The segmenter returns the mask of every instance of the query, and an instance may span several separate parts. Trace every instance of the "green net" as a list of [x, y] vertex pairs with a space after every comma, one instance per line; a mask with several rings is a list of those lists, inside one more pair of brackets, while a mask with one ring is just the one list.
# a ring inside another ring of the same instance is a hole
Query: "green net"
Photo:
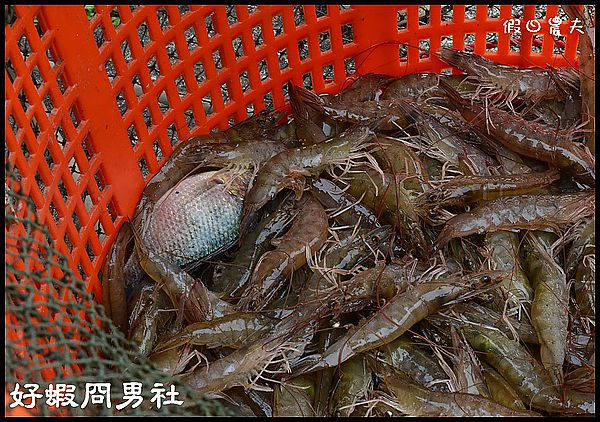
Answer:
[[[11, 395], [6, 404], [6, 410], [19, 401], [28, 406], [34, 405], [29, 411], [34, 414], [49, 415], [228, 415], [228, 410], [220, 402], [205, 399], [159, 370], [146, 360], [137, 356], [131, 343], [106, 315], [102, 305], [97, 304], [83, 282], [77, 278], [67, 265], [67, 259], [56, 250], [47, 230], [38, 220], [32, 200], [21, 190], [19, 173], [5, 160], [5, 219], [6, 268], [5, 284], [6, 332], [5, 367], [6, 389]], [[64, 387], [56, 385], [65, 383], [74, 394], [73, 402], [78, 406], [69, 405], [65, 400]], [[143, 401], [132, 400], [130, 404], [118, 411], [117, 406], [128, 401], [127, 396], [141, 396]], [[140, 383], [141, 392], [127, 386], [128, 382]], [[178, 396], [170, 396], [171, 381]], [[172, 404], [172, 400], [184, 402], [180, 405]], [[34, 384], [38, 385], [37, 390], [31, 391]], [[106, 395], [107, 383], [111, 387]], [[36, 395], [32, 404], [32, 393]]]

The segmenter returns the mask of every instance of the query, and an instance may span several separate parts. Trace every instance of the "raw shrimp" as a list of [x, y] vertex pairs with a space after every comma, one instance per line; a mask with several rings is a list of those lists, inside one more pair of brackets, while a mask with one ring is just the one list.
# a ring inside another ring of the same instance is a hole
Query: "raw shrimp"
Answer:
[[579, 82], [576, 72], [565, 69], [552, 69], [548, 70], [536, 69], [520, 69], [499, 64], [476, 54], [442, 47], [436, 54], [443, 61], [463, 71], [471, 77], [475, 77], [479, 82], [479, 86], [475, 96], [482, 96], [489, 99], [499, 94], [503, 95], [511, 108], [511, 102], [517, 97], [536, 102], [543, 99], [563, 98], [566, 92], [563, 86], [567, 86], [571, 89], [577, 89]]
[[560, 175], [556, 169], [541, 173], [531, 173], [501, 176], [464, 176], [456, 177], [424, 193], [417, 198], [417, 203], [427, 207], [432, 205], [455, 206], [462, 206], [471, 203], [489, 200], [504, 196], [514, 196], [532, 192], [542, 187], [546, 186], [559, 179]]
[[419, 346], [405, 334], [394, 340], [380, 347], [379, 350], [383, 352], [383, 357], [379, 358], [396, 370], [400, 371], [421, 385], [434, 391], [445, 392], [449, 392], [447, 384], [443, 382], [447, 377], [443, 369], [441, 368], [432, 355]]
[[442, 75], [431, 73], [413, 73], [394, 79], [383, 91], [380, 100], [396, 99], [401, 98], [410, 98], [419, 102], [434, 97], [443, 97], [443, 91], [439, 89], [439, 80], [442, 79], [453, 86], [457, 89], [468, 86], [465, 75]]
[[242, 310], [262, 310], [279, 290], [283, 285], [282, 281], [288, 278], [296, 270], [306, 264], [307, 258], [320, 248], [327, 240], [329, 224], [327, 215], [321, 204], [309, 194], [305, 198], [298, 214], [294, 220], [290, 229], [284, 236], [272, 240], [271, 243], [275, 245], [276, 249], [265, 253], [258, 262], [246, 289], [237, 306]]
[[481, 205], [470, 211], [456, 216], [448, 220], [434, 244], [439, 247], [443, 245], [453, 238], [503, 230], [527, 229], [557, 231], [567, 226], [578, 222], [594, 214], [595, 207], [594, 190], [569, 194], [547, 195], [525, 195], [510, 197], [502, 197]]
[[509, 275], [506, 280], [502, 282], [497, 291], [499, 300], [495, 301], [493, 305], [494, 309], [502, 312], [516, 310], [519, 316], [522, 310], [529, 310], [533, 296], [533, 292], [528, 279], [521, 267], [519, 257], [519, 238], [517, 233], [502, 231], [486, 234], [485, 241], [486, 248], [488, 252], [489, 262], [491, 269], [506, 271]]
[[568, 309], [569, 295], [565, 273], [552, 257], [551, 245], [557, 237], [552, 234], [532, 231], [525, 236], [524, 253], [524, 264], [534, 288], [534, 296], [531, 307], [531, 322], [536, 330], [540, 345], [540, 354], [542, 363], [548, 371], [556, 384], [562, 384], [563, 378], [562, 367], [565, 360], [569, 318]]
[[315, 388], [314, 381], [308, 377], [300, 375], [299, 377], [292, 378], [280, 383], [274, 387], [273, 408], [273, 416], [278, 417], [290, 416], [295, 417], [301, 416], [308, 417], [314, 417], [316, 414], [313, 403], [315, 395]]
[[483, 375], [491, 396], [490, 398], [494, 401], [504, 406], [517, 410], [525, 410], [525, 405], [518, 395], [510, 385], [495, 369], [485, 362], [482, 362]]
[[293, 199], [292, 195], [286, 195], [281, 202], [274, 201], [275, 208], [269, 205], [262, 209], [266, 212], [257, 226], [246, 235], [244, 242], [236, 252], [234, 259], [230, 262], [221, 262], [214, 266], [212, 290], [222, 294], [224, 298], [239, 296], [241, 291], [249, 280], [260, 257], [272, 247], [271, 240], [282, 232], [299, 212], [297, 205]]
[[104, 267], [102, 281], [103, 303], [107, 315], [112, 319], [115, 324], [122, 332], [127, 333], [129, 327], [128, 322], [125, 282], [123, 270], [126, 260], [127, 246], [130, 241], [132, 236], [130, 223], [124, 222], [112, 247]]
[[334, 183], [327, 179], [320, 178], [313, 181], [311, 188], [311, 192], [315, 197], [324, 207], [335, 210], [333, 214], [335, 219], [342, 225], [353, 226], [359, 224], [361, 228], [371, 230], [380, 226], [377, 217], [373, 212], [363, 205], [355, 198], [341, 189]]
[[319, 122], [316, 116], [318, 113], [307, 106], [298, 91], [301, 87], [295, 87], [291, 81], [288, 84], [288, 90], [292, 112], [294, 119], [296, 131], [296, 135], [299, 140], [303, 141], [304, 145], [310, 145], [320, 143], [326, 140], [327, 136], [323, 131], [323, 122]]
[[274, 326], [276, 320], [268, 316], [256, 313], [241, 312], [243, 313], [233, 313], [207, 321], [194, 323], [187, 326], [179, 333], [159, 344], [154, 349], [153, 353], [160, 353], [186, 344], [203, 345], [209, 348], [223, 347], [227, 347], [239, 349], [249, 342], [257, 338]]
[[450, 101], [459, 111], [467, 123], [484, 136], [492, 138], [503, 145], [524, 156], [534, 158], [548, 163], [553, 166], [571, 170], [575, 176], [592, 185], [595, 183], [595, 160], [593, 156], [585, 145], [573, 141], [578, 131], [572, 129], [562, 130], [557, 130], [540, 123], [526, 121], [522, 117], [511, 114], [493, 107], [484, 107], [462, 98], [458, 92], [442, 81], [440, 85], [446, 92]]
[[396, 339], [425, 317], [437, 311], [446, 303], [458, 298], [466, 293], [475, 291], [483, 279], [488, 286], [492, 282], [498, 282], [504, 274], [500, 272], [485, 272], [460, 278], [454, 278], [419, 284], [404, 292], [400, 292], [389, 301], [374, 315], [356, 327], [330, 347], [322, 354], [317, 356], [317, 361], [305, 371], [313, 371], [325, 367], [335, 366], [355, 355], [378, 347]]
[[398, 102], [397, 107], [405, 117], [415, 124], [416, 130], [422, 135], [415, 140], [407, 140], [406, 144], [420, 150], [427, 155], [443, 162], [449, 162], [466, 174], [485, 175], [491, 175], [488, 168], [496, 163], [493, 159], [478, 148], [468, 143], [446, 125], [414, 105], [407, 102]]
[[336, 417], [343, 416], [350, 416], [353, 412], [355, 408], [354, 404], [367, 395], [372, 383], [371, 371], [364, 356], [360, 355], [352, 358], [340, 365], [339, 370], [339, 378], [331, 397], [331, 414]]
[[383, 387], [392, 394], [395, 403], [402, 412], [411, 416], [537, 416], [536, 413], [523, 410], [517, 410], [509, 408], [481, 396], [464, 393], [448, 393], [432, 391], [418, 385], [405, 377], [392, 374], [383, 376]]
[[364, 127], [358, 127], [347, 131], [339, 136], [322, 143], [300, 148], [286, 150], [272, 157], [259, 171], [252, 187], [245, 197], [244, 208], [242, 215], [241, 232], [245, 232], [251, 216], [285, 187], [291, 187], [299, 198], [302, 194], [305, 182], [305, 176], [312, 175], [317, 175], [331, 165], [341, 165], [366, 156], [364, 149], [372, 135], [371, 129]]
[[384, 173], [383, 177], [371, 169], [365, 169], [360, 173], [351, 175], [344, 182], [349, 185], [348, 192], [355, 197], [362, 197], [362, 203], [373, 210], [375, 214], [380, 216], [385, 223], [395, 225], [401, 237], [402, 245], [408, 250], [413, 250], [422, 257], [428, 256], [429, 247], [421, 227], [421, 222], [409, 193], [403, 186], [403, 180], [401, 176]]
[[550, 375], [542, 365], [535, 359], [517, 342], [506, 337], [499, 331], [482, 326], [474, 327], [467, 325], [461, 329], [467, 340], [475, 350], [482, 352], [481, 358], [488, 363], [501, 374], [517, 393], [524, 403], [534, 408], [551, 412], [570, 413], [594, 413], [595, 403], [594, 395], [579, 393], [573, 391], [569, 392], [565, 401], [561, 400], [558, 390], [552, 381]]
[[450, 331], [452, 343], [452, 349], [450, 352], [450, 360], [452, 361], [453, 377], [456, 383], [456, 391], [460, 393], [466, 393], [484, 397], [490, 399], [490, 392], [484, 378], [481, 364], [471, 347], [456, 329], [452, 325]]

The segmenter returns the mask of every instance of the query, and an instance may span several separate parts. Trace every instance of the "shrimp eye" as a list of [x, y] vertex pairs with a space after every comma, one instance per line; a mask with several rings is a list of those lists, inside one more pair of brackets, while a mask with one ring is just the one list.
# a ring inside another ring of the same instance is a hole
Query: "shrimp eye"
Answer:
[[486, 283], [490, 283], [492, 281], [490, 276], [487, 275], [482, 277], [482, 282]]
[[249, 308], [254, 309], [256, 308], [258, 304], [257, 300], [254, 299], [249, 302]]
[[379, 240], [378, 236], [374, 235], [372, 235], [370, 241], [371, 239], [371, 242], [375, 243]]
[[337, 303], [337, 301], [333, 299], [329, 299], [327, 303], [328, 307], [333, 308]]

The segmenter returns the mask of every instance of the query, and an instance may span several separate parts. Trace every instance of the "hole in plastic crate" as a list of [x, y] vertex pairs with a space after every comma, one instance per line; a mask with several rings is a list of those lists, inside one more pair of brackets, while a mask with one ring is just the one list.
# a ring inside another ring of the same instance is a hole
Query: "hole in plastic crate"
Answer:
[[326, 32], [320, 32], [319, 35], [319, 42], [320, 50], [321, 52], [325, 52], [331, 50], [331, 41], [329, 31], [324, 31]]
[[327, 7], [327, 5], [316, 5], [315, 8], [315, 13], [317, 18], [324, 17], [322, 16], [327, 16], [328, 12]]
[[147, 24], [144, 22], [139, 25], [137, 29], [138, 37], [143, 48], [144, 47], [145, 48], [150, 42], [151, 41]]
[[11, 60], [9, 59], [11, 58], [7, 59], [5, 63], [7, 72], [8, 75], [11, 83], [13, 83], [16, 78], [16, 73], [13, 66]]
[[449, 36], [442, 36], [441, 39], [440, 46], [443, 47], [448, 48], [452, 48], [453, 44], [453, 36], [451, 35], [447, 35]]
[[164, 115], [169, 109], [170, 107], [166, 91], [165, 90], [161, 90], [157, 97], [157, 101], [162, 114], [163, 113]]
[[287, 49], [284, 48], [284, 49], [278, 51], [278, 55], [280, 67], [280, 70], [282, 70], [288, 67], [288, 62]]
[[86, 241], [86, 252], [91, 262], [93, 262], [96, 255], [94, 253], [90, 243], [89, 241], [90, 240]]
[[167, 134], [169, 138], [170, 142], [173, 147], [179, 142], [179, 138], [177, 130], [175, 123], [172, 123], [167, 129]]
[[183, 15], [189, 12], [189, 6], [185, 5], [179, 5], [178, 8], [180, 15], [184, 16]]
[[466, 5], [465, 8], [465, 20], [474, 20], [476, 17], [477, 7], [479, 6], [475, 5]]
[[26, 36], [24, 35], [23, 35], [19, 38], [18, 43], [19, 49], [23, 57], [24, 61], [26, 61], [32, 51], [30, 45]]
[[207, 32], [207, 34], [209, 38], [213, 37], [218, 34], [217, 33], [214, 27], [213, 23], [213, 19], [214, 13], [212, 13], [205, 17], [205, 24]]
[[85, 278], [86, 276], [86, 274], [82, 265], [79, 263], [77, 266], [78, 271], [81, 278]]
[[40, 175], [36, 171], [35, 179], [42, 194], [44, 194], [44, 191], [46, 186], [42, 179]]
[[296, 6], [293, 8], [294, 20], [295, 26], [299, 26], [305, 23], [305, 19], [304, 10], [302, 6]]
[[89, 161], [92, 159], [93, 155], [93, 150], [91, 149], [88, 136], [86, 136], [82, 142], [82, 148], [87, 159]]
[[349, 23], [341, 26], [342, 40], [342, 44], [345, 45], [353, 42], [354, 41], [353, 34], [353, 25]]
[[193, 25], [184, 31], [184, 33], [188, 49], [190, 52], [197, 48], [199, 44], [198, 41], [195, 30]]
[[101, 243], [103, 242], [106, 236], [106, 231], [103, 225], [102, 224], [100, 219], [98, 219], [94, 225], [95, 232], [98, 238]]
[[35, 116], [32, 116], [30, 123], [30, 127], [31, 127], [34, 134], [36, 138], [37, 138], [40, 133], [40, 129], [36, 119]]
[[302, 39], [298, 41], [298, 49], [300, 60], [306, 60], [309, 56], [309, 50], [308, 43], [307, 39]]
[[232, 42], [232, 44], [235, 56], [237, 58], [244, 56], [243, 44], [241, 36], [237, 36]]
[[535, 53], [541, 53], [543, 44], [544, 42], [544, 35], [542, 34], [534, 34], [532, 38], [532, 52]]
[[225, 83], [221, 85], [221, 94], [223, 101], [224, 104], [228, 103], [230, 100], [227, 84]]
[[103, 191], [104, 185], [104, 184], [101, 179], [98, 173], [95, 173], [94, 175], [94, 179], [96, 183], [97, 187], [100, 192]]
[[[71, 253], [72, 253], [73, 248], [73, 244], [71, 242], [69, 237], [67, 233], [65, 233], [64, 238], [63, 237], [66, 246], [70, 254]], [[58, 224], [58, 219], [56, 223]]]
[[79, 121], [80, 122], [76, 113], [74, 109], [70, 107], [69, 112], [70, 116], [73, 124], [76, 129], [79, 125]]
[[398, 31], [406, 30], [407, 26], [407, 11], [406, 9], [402, 9], [397, 12], [397, 27]]
[[121, 44], [121, 50], [124, 58], [127, 64], [128, 63], [132, 61], [132, 59], [131, 52], [128, 40], [126, 38]]
[[256, 47], [257, 47], [264, 43], [263, 37], [262, 34], [262, 27], [259, 25], [252, 27], [252, 34], [255, 46]]
[[33, 16], [33, 18], [32, 20], [39, 36], [41, 38], [42, 38], [44, 33], [41, 28], [39, 21], [39, 19], [37, 16]]
[[47, 114], [50, 114], [54, 107], [53, 103], [49, 94], [46, 94], [43, 99], [42, 102], [45, 110]]
[[149, 174], [149, 169], [145, 159], [143, 157], [138, 161], [138, 165], [142, 174], [143, 178], [146, 178]]
[[186, 123], [187, 125], [189, 130], [192, 131], [195, 126], [196, 126], [195, 121], [193, 110], [191, 108], [184, 111], [186, 112], [184, 112]]
[[498, 50], [498, 38], [499, 34], [496, 32], [491, 32], [486, 34], [486, 52], [497, 52]]
[[430, 46], [430, 39], [422, 39], [424, 40], [419, 40], [419, 55], [421, 59], [426, 58], [429, 56]]
[[213, 57], [214, 64], [217, 71], [219, 71], [223, 69], [223, 66], [221, 60], [221, 53], [219, 49], [213, 51], [212, 57]]
[[440, 74], [447, 75], [451, 75], [452, 73], [452, 69], [448, 68], [444, 69], [443, 68], [440, 72]]
[[208, 116], [214, 113], [212, 97], [211, 96], [208, 92], [202, 100], [202, 105], [206, 116]]
[[148, 106], [143, 109], [142, 114], [146, 127], [147, 128], [149, 129], [152, 125], [153, 124], [150, 110]]
[[334, 68], [332, 64], [328, 64], [324, 66], [323, 65], [322, 69], [324, 81], [328, 84], [333, 83], [334, 75]]
[[408, 46], [405, 44], [400, 44], [398, 48], [398, 52], [400, 60], [401, 59], [406, 59], [408, 54]]
[[273, 109], [273, 98], [271, 93], [268, 93], [264, 95], [264, 101], [265, 107], [268, 111], [269, 110]]
[[57, 183], [58, 190], [62, 197], [64, 202], [66, 203], [69, 197], [68, 193], [64, 184], [62, 180], [63, 179], [59, 179], [58, 184]]
[[101, 23], [99, 23], [96, 27], [93, 32], [93, 35], [98, 49], [99, 48], [106, 42], [106, 39], [103, 28]]
[[49, 169], [52, 170], [52, 169], [54, 165], [50, 151], [47, 149], [45, 149], [44, 152], [44, 158]]
[[180, 59], [174, 41], [170, 41], [166, 46], [166, 51], [170, 61], [171, 65], [175, 65]]
[[513, 5], [512, 7], [512, 11], [511, 13], [512, 17], [517, 18], [522, 18], [523, 16], [524, 6], [522, 5]]
[[125, 114], [127, 110], [127, 106], [124, 94], [121, 90], [116, 97], [116, 102], [122, 117]]
[[430, 21], [430, 13], [429, 6], [420, 6], [419, 9], [419, 24], [420, 26], [429, 25]]
[[12, 114], [9, 114], [8, 120], [9, 124], [15, 136], [17, 135], [18, 130], [18, 126], [14, 117]]
[[93, 204], [92, 198], [87, 189], [88, 188], [85, 188], [81, 195], [82, 200], [86, 209], [88, 209], [88, 210], [92, 208]]
[[153, 146], [153, 150], [156, 157], [157, 162], [161, 163], [159, 162], [162, 160], [163, 156], [162, 150], [159, 143], [158, 139], [154, 141]]
[[69, 167], [71, 175], [75, 177], [74, 178], [76, 181], [81, 173], [78, 164], [74, 157], [73, 157], [69, 163]]
[[130, 140], [132, 147], [135, 147], [139, 141], [139, 137], [136, 130], [135, 125], [132, 123], [128, 128], [128, 136]]
[[81, 222], [76, 212], [75, 211], [72, 215], [72, 220], [74, 224], [74, 225], [78, 232], [81, 230], [81, 226], [82, 228]]
[[553, 53], [557, 55], [563, 55], [565, 51], [565, 47], [566, 37], [562, 35], [560, 36], [555, 36], [554, 39], [554, 44]]
[[278, 14], [273, 16], [272, 17], [272, 23], [274, 36], [276, 37], [284, 33], [283, 22], [283, 20], [282, 15]]
[[31, 72], [30, 76], [31, 76], [32, 81], [36, 88], [37, 90], [42, 85], [43, 81], [42, 76], [36, 64]]
[[160, 76], [160, 69], [157, 60], [156, 56], [152, 56], [148, 62], [147, 66], [152, 80], [154, 81], [154, 80], [158, 79], [158, 76]]
[[248, 5], [248, 13], [251, 14], [255, 12], [258, 8], [256, 5]]
[[137, 74], [134, 74], [132, 77], [132, 85], [134, 89], [135, 93], [138, 98], [142, 96], [143, 95], [143, 91], [139, 78]]
[[65, 85], [63, 82], [61, 77], [57, 75], [57, 83], [59, 87], [61, 94], [64, 94], [66, 90]]
[[236, 23], [237, 21], [237, 16], [234, 5], [230, 5], [226, 6], [226, 14], [228, 18], [228, 22], [230, 26]]
[[64, 131], [62, 127], [63, 126], [59, 124], [54, 134], [56, 140], [61, 146], [61, 148], [64, 148], [67, 142], [67, 139]]
[[228, 118], [228, 126], [231, 127], [235, 125], [235, 121], [233, 117], [232, 116]]
[[269, 74], [266, 59], [262, 59], [258, 64], [258, 67], [261, 79], [261, 82], [269, 77]]
[[453, 20], [453, 14], [454, 8], [453, 10], [454, 5], [443, 5], [441, 8], [441, 20], [444, 22], [452, 22]]
[[116, 77], [117, 74], [116, 69], [113, 62], [111, 58], [108, 58], [105, 63], [104, 65], [107, 75], [110, 79], [111, 76], [112, 78]]
[[352, 57], [344, 60], [345, 67], [345, 71], [346, 75], [352, 74], [355, 73], [356, 66], [355, 61], [356, 60]]
[[521, 41], [520, 34], [516, 34], [514, 33], [510, 35], [510, 51], [513, 52], [519, 52], [520, 50]]
[[465, 50], [468, 51], [473, 51], [474, 49], [475, 38], [475, 34], [469, 33], [471, 34], [465, 34], [464, 36], [464, 40]]
[[177, 88], [178, 93], [180, 97], [184, 97], [187, 93], [188, 92], [186, 84], [184, 74], [180, 75], [175, 79], [175, 83]]
[[498, 5], [488, 5], [488, 18], [499, 18], [500, 16], [500, 6]]
[[546, 5], [535, 5], [535, 19], [544, 19], [544, 18], [546, 15]]
[[246, 92], [250, 87], [249, 77], [247, 71], [243, 71], [239, 76], [240, 84], [243, 92]]
[[203, 62], [199, 61], [194, 64], [194, 74], [196, 75], [196, 79], [199, 86], [201, 84], [206, 80], [206, 77]]
[[163, 31], [169, 27], [170, 25], [167, 13], [165, 8], [161, 6], [156, 12], [158, 21], [160, 26]]
[[303, 74], [303, 83], [305, 88], [310, 90], [311, 89], [313, 88], [312, 76], [310, 72]]

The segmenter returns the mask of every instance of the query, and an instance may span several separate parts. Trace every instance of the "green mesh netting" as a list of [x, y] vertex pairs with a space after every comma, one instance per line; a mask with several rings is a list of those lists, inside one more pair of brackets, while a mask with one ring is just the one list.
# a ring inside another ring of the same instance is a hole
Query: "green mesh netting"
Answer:
[[[28, 393], [23, 384], [39, 384], [38, 393], [44, 394], [50, 384], [64, 383], [76, 386], [74, 401], [81, 406], [85, 396], [86, 383], [111, 383], [111, 409], [105, 404], [88, 403], [85, 408], [68, 406], [59, 408], [47, 406], [47, 396], [37, 399], [35, 407], [28, 412], [44, 415], [226, 415], [231, 413], [221, 403], [205, 399], [184, 385], [174, 382], [178, 400], [183, 400], [183, 405], [164, 405], [159, 409], [151, 399], [155, 394], [151, 392], [155, 383], [163, 383], [167, 392], [172, 379], [158, 370], [145, 359], [140, 359], [133, 351], [132, 345], [106, 315], [103, 307], [96, 303], [84, 285], [67, 266], [67, 259], [53, 247], [52, 239], [44, 226], [38, 220], [32, 200], [22, 192], [18, 173], [5, 159], [5, 239], [6, 249], [5, 284], [6, 330], [5, 367], [6, 389], [10, 393], [18, 382], [21, 391]], [[124, 402], [122, 383], [131, 381], [142, 383], [143, 402], [135, 410], [129, 406], [120, 411], [114, 406]], [[14, 401], [12, 397], [6, 403], [6, 411]], [[31, 401], [24, 397], [23, 403], [27, 405]]]

